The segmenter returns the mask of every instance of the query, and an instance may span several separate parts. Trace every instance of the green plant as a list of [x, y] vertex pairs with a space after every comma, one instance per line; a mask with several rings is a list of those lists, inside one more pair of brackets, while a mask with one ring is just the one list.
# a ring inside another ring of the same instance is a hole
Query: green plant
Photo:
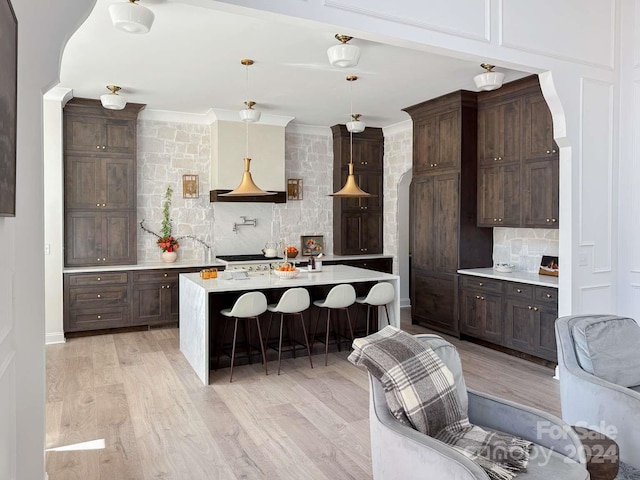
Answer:
[[172, 235], [172, 225], [170, 215], [170, 211], [172, 200], [173, 189], [169, 186], [166, 191], [164, 196], [163, 213], [163, 220], [161, 223], [161, 235], [159, 235], [144, 226], [144, 219], [140, 223], [141, 229], [148, 233], [150, 233], [157, 237], [157, 241], [156, 242], [163, 252], [167, 251], [172, 252], [179, 248], [178, 238], [174, 238]]

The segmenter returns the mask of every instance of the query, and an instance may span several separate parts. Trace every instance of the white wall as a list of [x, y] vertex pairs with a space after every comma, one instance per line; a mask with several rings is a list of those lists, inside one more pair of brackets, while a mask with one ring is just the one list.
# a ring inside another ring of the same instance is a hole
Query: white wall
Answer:
[[94, 2], [90, 0], [53, 0], [46, 2], [31, 0], [12, 1], [19, 23], [18, 56], [17, 192], [17, 212], [15, 218], [0, 218], [0, 236], [3, 240], [3, 254], [0, 258], [0, 364], [0, 477], [4, 479], [44, 479], [44, 399], [45, 375], [44, 352], [45, 329], [44, 314], [44, 247], [43, 110], [43, 92], [57, 82], [60, 58], [63, 45], [82, 19], [86, 17]]

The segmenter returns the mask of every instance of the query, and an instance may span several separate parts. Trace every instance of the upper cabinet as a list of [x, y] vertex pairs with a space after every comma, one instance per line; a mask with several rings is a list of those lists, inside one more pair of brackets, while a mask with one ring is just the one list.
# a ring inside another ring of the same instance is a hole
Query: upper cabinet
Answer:
[[419, 115], [414, 121], [413, 126], [414, 152], [414, 175], [421, 175], [449, 169], [457, 169], [460, 164], [460, 147], [459, 136], [461, 119], [459, 109], [426, 116]]
[[493, 227], [497, 226], [516, 227], [558, 228], [559, 196], [559, 158], [558, 149], [553, 139], [552, 117], [543, 96], [536, 75], [506, 84], [496, 91], [479, 93], [478, 98], [478, 201], [477, 226]]
[[136, 125], [138, 112], [144, 106], [137, 104], [129, 104], [121, 111], [105, 110], [98, 100], [80, 99], [73, 98], [64, 108], [64, 140], [65, 252], [65, 266], [136, 264], [137, 247], [136, 210]]

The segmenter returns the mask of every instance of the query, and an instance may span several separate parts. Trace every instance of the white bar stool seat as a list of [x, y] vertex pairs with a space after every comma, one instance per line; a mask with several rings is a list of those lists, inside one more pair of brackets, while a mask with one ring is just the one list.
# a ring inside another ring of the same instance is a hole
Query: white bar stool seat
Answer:
[[366, 323], [366, 335], [369, 336], [370, 326], [370, 312], [372, 307], [384, 306], [388, 325], [390, 325], [390, 319], [388, 309], [388, 304], [394, 300], [395, 296], [395, 288], [390, 282], [379, 282], [372, 287], [366, 296], [358, 297], [355, 299], [356, 303], [362, 304], [367, 306]]
[[[280, 375], [281, 358], [283, 334], [283, 321], [285, 315], [294, 315], [299, 316], [302, 328], [311, 368], [313, 368], [311, 355], [311, 351], [304, 321], [304, 317], [302, 312], [308, 309], [310, 305], [310, 296], [308, 292], [305, 288], [291, 288], [284, 292], [277, 304], [269, 304], [266, 309], [272, 313], [269, 322], [266, 339], [268, 343], [273, 313], [280, 313], [279, 339], [278, 344], [278, 375]], [[289, 339], [293, 347], [293, 355], [295, 359], [295, 341], [290, 338]]]
[[[326, 338], [325, 339], [325, 367], [328, 363], [328, 352], [329, 336], [331, 320], [331, 310], [342, 310], [346, 312], [351, 339], [353, 341], [354, 337], [353, 330], [349, 313], [348, 307], [354, 304], [356, 299], [356, 293], [354, 287], [349, 284], [341, 284], [333, 287], [329, 292], [327, 296], [324, 300], [316, 300], [312, 303], [320, 309], [327, 308]], [[313, 339], [315, 340], [316, 333], [319, 321], [320, 311], [319, 309], [314, 332]], [[336, 336], [338, 346], [339, 351], [340, 347], [339, 333], [334, 325], [334, 333]]]
[[[265, 366], [265, 374], [268, 374], [264, 345], [262, 339], [259, 316], [267, 311], [267, 299], [263, 292], [249, 292], [240, 296], [235, 302], [232, 308], [223, 309], [219, 312], [226, 317], [217, 357], [216, 366], [218, 362], [225, 336], [227, 327], [227, 322], [229, 318], [235, 318], [232, 348], [231, 363], [230, 382], [232, 382], [236, 345], [238, 321], [242, 319], [255, 319], [258, 333], [263, 362]], [[249, 362], [251, 360], [251, 345], [250, 330], [249, 326], [245, 324], [245, 330], [247, 338]]]

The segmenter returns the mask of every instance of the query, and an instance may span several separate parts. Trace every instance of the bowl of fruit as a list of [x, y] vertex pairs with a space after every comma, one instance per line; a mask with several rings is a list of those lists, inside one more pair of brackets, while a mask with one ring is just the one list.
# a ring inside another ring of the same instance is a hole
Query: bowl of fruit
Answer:
[[272, 271], [277, 277], [285, 279], [294, 278], [300, 274], [300, 270], [295, 267], [295, 265], [287, 263], [284, 263]]
[[286, 247], [285, 252], [287, 258], [296, 258], [299, 252], [297, 248], [293, 246], [289, 245], [291, 246]]

